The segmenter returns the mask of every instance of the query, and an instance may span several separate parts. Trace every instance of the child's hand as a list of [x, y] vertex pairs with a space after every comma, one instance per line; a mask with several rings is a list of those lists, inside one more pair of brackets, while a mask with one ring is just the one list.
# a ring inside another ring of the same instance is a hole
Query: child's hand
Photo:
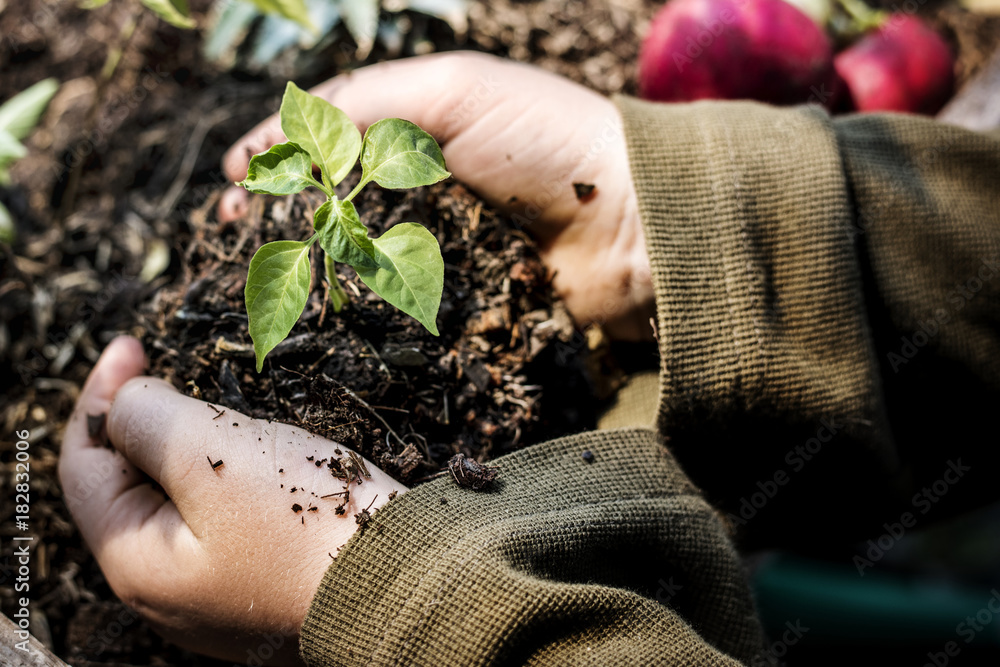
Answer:
[[[201, 653], [242, 662], [250, 656], [265, 658], [274, 651], [276, 664], [298, 664], [297, 636], [310, 602], [333, 556], [358, 528], [354, 517], [375, 498], [372, 513], [387, 501], [390, 492], [406, 492], [403, 487], [369, 463], [372, 478], [352, 487], [346, 516], [334, 515], [339, 499], [319, 497], [343, 490], [343, 483], [305, 457], [335, 457], [336, 444], [287, 425], [258, 420], [184, 396], [162, 380], [139, 376], [146, 362], [139, 341], [121, 337], [110, 344], [89, 377], [65, 432], [59, 471], [66, 502], [115, 593], [172, 641]], [[105, 415], [110, 450], [91, 434], [100, 424], [88, 417]], [[153, 488], [143, 471], [163, 489]]]
[[[375, 65], [328, 81], [312, 91], [345, 111], [362, 129], [384, 117], [400, 117], [414, 122], [439, 139], [450, 171], [491, 203], [505, 207], [539, 240], [546, 263], [555, 274], [554, 285], [579, 323], [600, 322], [610, 335], [624, 339], [651, 339], [649, 319], [653, 312], [653, 296], [648, 263], [626, 151], [621, 118], [612, 102], [593, 91], [542, 70], [480, 54], [452, 53]], [[250, 157], [285, 139], [274, 116], [246, 135], [225, 155], [225, 175], [233, 182], [244, 179]], [[247, 193], [237, 187], [226, 193], [219, 206], [220, 219], [236, 219], [244, 213]], [[574, 184], [597, 186], [590, 197], [574, 188]]]

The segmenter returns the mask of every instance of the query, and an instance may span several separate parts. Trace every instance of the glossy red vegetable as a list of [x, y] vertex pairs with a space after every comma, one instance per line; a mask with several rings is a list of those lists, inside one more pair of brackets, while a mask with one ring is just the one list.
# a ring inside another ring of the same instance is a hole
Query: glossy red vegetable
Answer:
[[661, 101], [688, 101], [702, 99], [753, 99], [776, 104], [792, 104], [810, 101], [829, 104], [834, 94], [835, 77], [831, 44], [826, 34], [804, 13], [783, 0], [670, 0], [656, 16], [641, 48], [639, 77], [641, 97]]
[[845, 83], [854, 109], [861, 111], [894, 111], [918, 113], [931, 115], [937, 112], [951, 96], [954, 84], [954, 61], [949, 47], [938, 33], [916, 16], [904, 14], [892, 14], [879, 28], [836, 56], [835, 61], [836, 70]]

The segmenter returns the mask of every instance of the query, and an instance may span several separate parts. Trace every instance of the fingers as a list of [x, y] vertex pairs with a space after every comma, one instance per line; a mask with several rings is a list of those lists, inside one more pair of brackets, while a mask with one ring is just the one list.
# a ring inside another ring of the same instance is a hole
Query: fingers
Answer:
[[[608, 119], [617, 119], [617, 111], [609, 100], [586, 88], [544, 70], [478, 53], [446, 53], [378, 64], [332, 79], [311, 91], [343, 110], [363, 130], [379, 119], [397, 117], [414, 122], [435, 137], [442, 146], [449, 171], [491, 203], [502, 204], [515, 195], [521, 200], [539, 190], [539, 155], [546, 155], [545, 183], [572, 178], [591, 183], [605, 160], [583, 159], [587, 149], [605, 132]], [[235, 182], [244, 178], [250, 157], [285, 139], [276, 115], [243, 137], [223, 158], [226, 177]], [[547, 190], [542, 195], [548, 203], [540, 206], [548, 221], [580, 206], [568, 182], [555, 199]], [[247, 193], [231, 190], [220, 201], [219, 216], [224, 222], [237, 219], [246, 212]]]
[[210, 521], [205, 518], [205, 509], [213, 505], [226, 506], [239, 497], [238, 505], [244, 508], [257, 501], [270, 503], [276, 493], [284, 501], [289, 491], [279, 491], [282, 471], [290, 486], [308, 487], [312, 491], [327, 493], [339, 490], [328, 469], [319, 469], [313, 462], [329, 456], [336, 447], [334, 443], [285, 424], [252, 419], [238, 412], [185, 396], [167, 382], [149, 377], [136, 377], [124, 384], [118, 392], [110, 411], [107, 424], [109, 440], [117, 450], [161, 485], [195, 533], [199, 534]]
[[167, 382], [152, 377], [135, 377], [120, 388], [109, 413], [107, 425], [109, 440], [118, 451], [162, 486], [173, 501], [182, 507], [185, 500], [217, 477], [209, 459], [214, 463], [235, 449], [233, 439], [240, 436], [239, 428], [248, 426], [253, 421], [240, 413], [212, 407], [207, 403], [183, 395]]
[[[388, 117], [402, 118], [415, 123], [437, 138], [440, 143], [446, 143], [454, 131], [447, 121], [449, 114], [455, 107], [453, 100], [466, 95], [470, 84], [476, 80], [472, 73], [476, 68], [501, 63], [497, 59], [479, 54], [463, 53], [459, 54], [444, 54], [387, 62], [336, 77], [309, 91], [327, 100], [344, 111], [358, 126], [362, 132], [375, 122]], [[245, 178], [250, 157], [285, 140], [278, 115], [273, 115], [241, 138], [223, 157], [223, 170], [229, 180], [237, 182]]]
[[146, 363], [141, 344], [133, 338], [120, 337], [110, 343], [91, 373], [76, 404], [65, 431], [59, 465], [59, 473], [66, 503], [79, 524], [86, 540], [93, 546], [97, 541], [107, 508], [124, 492], [135, 485], [141, 478], [140, 473], [119, 454], [105, 445], [104, 433], [106, 420], [113, 398], [120, 387], [131, 378], [141, 373]]
[[231, 186], [225, 190], [220, 199], [217, 206], [218, 218], [220, 222], [231, 222], [242, 219], [246, 214], [248, 210], [249, 197], [247, 191], [241, 187], [235, 186]]
[[[443, 54], [434, 56], [384, 63], [333, 78], [310, 91], [342, 109], [363, 132], [375, 121], [389, 117], [401, 117], [416, 123], [444, 144], [452, 131], [441, 120], [448, 101], [462, 84], [443, 70], [463, 68], [486, 57], [468, 54]], [[276, 114], [261, 123], [235, 143], [223, 157], [222, 166], [227, 179], [235, 184], [245, 178], [251, 157], [286, 139], [280, 125], [280, 117]], [[231, 187], [223, 194], [218, 205], [219, 221], [229, 222], [241, 219], [247, 212], [248, 194], [243, 188]], [[442, 86], [448, 94], [442, 95]]]
[[91, 373], [78, 400], [65, 432], [59, 464], [59, 473], [65, 500], [84, 537], [117, 593], [125, 599], [134, 599], [136, 574], [141, 578], [149, 574], [145, 559], [152, 554], [164, 556], [190, 535], [173, 505], [159, 492], [154, 490], [140, 470], [106, 443], [107, 422], [112, 403], [120, 388], [143, 371], [146, 361], [140, 342], [133, 338], [121, 337], [109, 344]]
[[[389, 117], [401, 117], [415, 123], [433, 135], [442, 145], [447, 139], [446, 129], [438, 120], [442, 97], [440, 87], [449, 83], [449, 77], [434, 73], [435, 66], [459, 58], [464, 62], [468, 58], [449, 54], [379, 64], [334, 78], [309, 91], [342, 109], [363, 132], [375, 121]], [[280, 116], [276, 114], [261, 123], [235, 143], [223, 157], [222, 166], [227, 179], [235, 184], [245, 178], [251, 157], [286, 139], [280, 125]], [[248, 194], [243, 188], [230, 187], [223, 195], [218, 204], [219, 221], [229, 222], [241, 219], [247, 212]], [[451, 80], [451, 92], [459, 83]]]

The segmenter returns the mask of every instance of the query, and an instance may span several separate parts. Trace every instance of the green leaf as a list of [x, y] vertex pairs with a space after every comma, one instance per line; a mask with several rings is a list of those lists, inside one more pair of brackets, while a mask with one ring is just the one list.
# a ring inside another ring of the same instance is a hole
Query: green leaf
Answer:
[[196, 22], [190, 16], [190, 12], [187, 4], [187, 0], [141, 0], [142, 4], [152, 11], [165, 21], [179, 28], [190, 29], [196, 27]]
[[78, 4], [81, 8], [90, 10], [99, 8], [106, 4], [110, 0], [83, 0]]
[[245, 298], [249, 322], [249, 332], [253, 341], [257, 364], [257, 372], [261, 371], [265, 356], [287, 336], [304, 309], [309, 293], [311, 273], [309, 259], [309, 249], [311, 244], [294, 241], [278, 241], [263, 245], [255, 254], [250, 263], [245, 291]]
[[10, 182], [10, 176], [8, 168], [14, 162], [27, 154], [27, 149], [16, 139], [10, 134], [4, 130], [0, 130], [0, 185], [8, 185]]
[[357, 269], [359, 277], [365, 284], [389, 303], [418, 320], [434, 335], [439, 335], [436, 322], [443, 289], [444, 263], [437, 240], [427, 229], [417, 223], [403, 223], [393, 227], [374, 241], [378, 265], [374, 268], [362, 267]]
[[27, 150], [20, 141], [7, 131], [0, 129], [0, 165], [8, 164], [27, 155]]
[[281, 126], [288, 139], [305, 149], [322, 171], [327, 185], [332, 188], [344, 179], [357, 161], [361, 150], [362, 138], [360, 132], [346, 114], [329, 103], [300, 89], [292, 82], [288, 82], [280, 110]]
[[298, 193], [307, 187], [317, 185], [312, 175], [312, 159], [306, 151], [296, 144], [290, 142], [273, 146], [267, 152], [252, 156], [249, 164], [247, 178], [238, 184], [251, 192], [261, 194], [286, 195]]
[[384, 119], [373, 124], [365, 134], [361, 157], [363, 171], [362, 182], [374, 181], [383, 187], [391, 189], [403, 189], [429, 185], [443, 180], [451, 175], [446, 169], [442, 151], [433, 137], [411, 122], [399, 119]]
[[0, 242], [12, 244], [16, 237], [16, 231], [12, 217], [7, 208], [0, 202]]
[[279, 14], [299, 24], [314, 34], [316, 33], [316, 29], [310, 17], [309, 12], [304, 0], [249, 0], [263, 12], [267, 14]]
[[349, 201], [330, 200], [321, 205], [314, 217], [314, 226], [319, 233], [319, 242], [324, 251], [335, 261], [349, 264], [356, 268], [364, 266], [376, 267], [376, 253], [372, 240], [368, 238], [367, 229], [361, 222], [355, 206]]
[[0, 107], [0, 131], [6, 132], [15, 139], [20, 140], [25, 138], [37, 124], [51, 99], [59, 87], [58, 81], [52, 77], [38, 82], [10, 99]]

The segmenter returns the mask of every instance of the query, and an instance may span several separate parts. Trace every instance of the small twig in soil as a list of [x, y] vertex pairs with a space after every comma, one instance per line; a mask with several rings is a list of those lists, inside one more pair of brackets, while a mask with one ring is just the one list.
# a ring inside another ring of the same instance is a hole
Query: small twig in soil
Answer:
[[322, 305], [321, 310], [318, 321], [318, 328], [322, 329], [325, 319], [330, 292], [330, 285], [324, 282], [324, 296], [322, 300]]
[[[376, 410], [347, 387], [343, 387], [344, 391], [360, 404], [369, 410], [386, 428], [396, 439], [399, 444], [404, 447], [406, 443], [403, 440], [392, 428], [388, 423]], [[390, 454], [394, 454], [390, 447]]]
[[[371, 475], [363, 458], [361, 458], [355, 451], [350, 451], [349, 456], [353, 464], [356, 471], [361, 473], [364, 477], [370, 479]], [[358, 483], [361, 481], [359, 476]]]
[[[379, 370], [385, 373], [388, 381], [392, 382], [392, 376], [387, 366], [373, 346], [367, 339], [363, 339], [365, 344], [379, 363]], [[365, 355], [359, 355], [363, 358]]]
[[306, 377], [311, 377], [316, 367], [326, 359], [336, 353], [337, 349], [335, 346], [331, 347], [318, 359], [307, 369], [304, 375]]
[[187, 188], [191, 175], [195, 169], [202, 145], [207, 134], [214, 126], [232, 117], [233, 113], [229, 107], [222, 107], [207, 116], [202, 116], [191, 133], [185, 153], [175, 178], [168, 191], [154, 210], [154, 219], [162, 219], [167, 217], [174, 209]]

